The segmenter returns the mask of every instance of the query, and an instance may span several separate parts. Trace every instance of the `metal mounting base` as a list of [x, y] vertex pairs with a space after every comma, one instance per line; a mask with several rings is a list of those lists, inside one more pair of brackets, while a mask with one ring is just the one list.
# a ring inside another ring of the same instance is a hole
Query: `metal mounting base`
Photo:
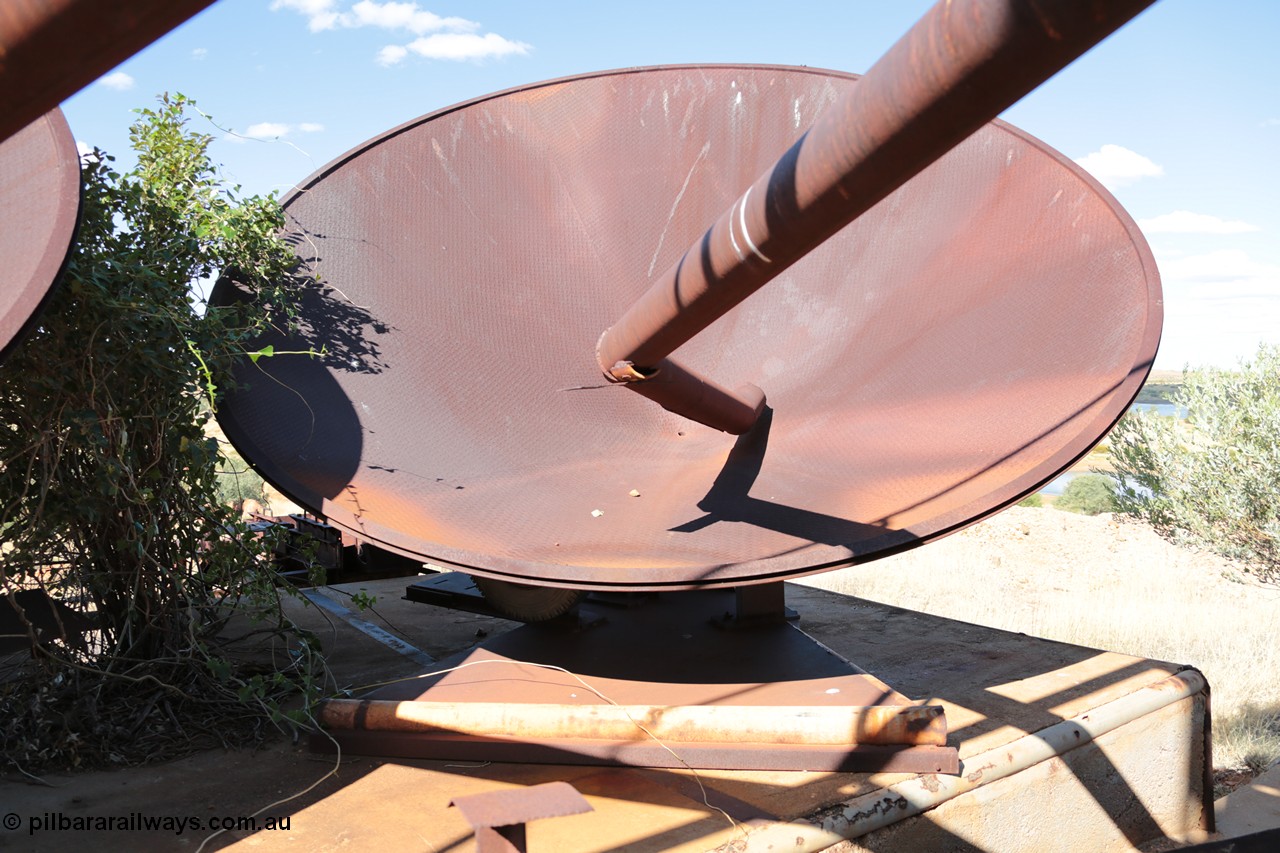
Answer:
[[[449, 609], [515, 621], [512, 616], [497, 609], [486, 599], [470, 575], [459, 572], [442, 572], [427, 575], [406, 588], [405, 599], [411, 601]], [[575, 631], [586, 630], [604, 622], [606, 617], [594, 608], [577, 605], [566, 613], [553, 619], [531, 624], [540, 624]], [[613, 606], [611, 600], [596, 601], [594, 594], [588, 598], [595, 603]]]
[[[488, 639], [470, 651], [441, 662], [439, 668], [453, 671], [383, 687], [364, 698], [383, 700], [449, 702], [724, 706], [728, 718], [737, 706], [910, 706], [916, 704], [782, 619], [745, 631], [726, 632], [714, 626], [714, 618], [735, 608], [732, 591], [665, 593], [655, 605], [611, 610], [607, 619], [592, 629], [589, 643], [575, 632], [530, 624]], [[769, 731], [752, 730], [719, 742], [658, 742], [638, 728], [635, 738], [624, 741], [463, 736], [449, 732], [330, 731], [344, 752], [398, 757], [511, 762], [692, 768], [956, 773], [960, 766], [955, 748], [911, 745], [820, 745], [775, 743]], [[313, 749], [331, 752], [333, 744], [327, 735], [312, 738]]]
[[734, 610], [712, 620], [714, 626], [723, 630], [745, 630], [798, 621], [800, 617], [796, 611], [786, 606], [784, 587], [781, 581], [734, 588]]

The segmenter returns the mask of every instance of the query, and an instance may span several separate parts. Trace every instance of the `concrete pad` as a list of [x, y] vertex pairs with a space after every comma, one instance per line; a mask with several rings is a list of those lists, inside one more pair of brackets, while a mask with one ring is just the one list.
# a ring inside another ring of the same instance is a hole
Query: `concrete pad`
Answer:
[[1280, 828], [1280, 764], [1276, 764], [1249, 783], [1215, 802], [1215, 812], [1218, 830], [1222, 837], [1230, 838], [1270, 829]]

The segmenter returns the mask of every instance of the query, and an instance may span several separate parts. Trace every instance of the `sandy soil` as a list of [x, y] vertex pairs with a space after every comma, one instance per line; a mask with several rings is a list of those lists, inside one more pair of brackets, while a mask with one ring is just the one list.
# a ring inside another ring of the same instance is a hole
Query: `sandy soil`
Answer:
[[[1117, 586], [1155, 585], [1173, 592], [1193, 590], [1198, 597], [1268, 601], [1280, 604], [1280, 586], [1259, 583], [1244, 565], [1208, 551], [1172, 544], [1148, 525], [1125, 516], [1109, 514], [1087, 516], [1046, 507], [1042, 508], [1013, 507], [942, 540], [875, 564], [909, 570], [945, 565], [969, 575], [969, 585], [982, 587], [987, 595], [995, 588], [1018, 594], [1017, 606], [1025, 607], [1038, 601], [1067, 606], [1061, 595], [1074, 595]], [[822, 578], [865, 573], [865, 567], [815, 577], [815, 585], [828, 586]], [[849, 592], [865, 595], [869, 590], [865, 582], [854, 582]], [[913, 607], [909, 601], [895, 601], [899, 606]]]
[[1017, 568], [1017, 575], [1037, 578], [1023, 594], [1050, 593], [1078, 585], [1082, 567], [1128, 573], [1159, 565], [1163, 580], [1173, 586], [1185, 584], [1220, 589], [1225, 595], [1239, 594], [1241, 584], [1250, 581], [1245, 567], [1213, 553], [1172, 544], [1149, 526], [1124, 516], [1109, 514], [1090, 516], [1044, 508], [1013, 507], [955, 535], [959, 542], [974, 543], [1000, 553], [1002, 564]]

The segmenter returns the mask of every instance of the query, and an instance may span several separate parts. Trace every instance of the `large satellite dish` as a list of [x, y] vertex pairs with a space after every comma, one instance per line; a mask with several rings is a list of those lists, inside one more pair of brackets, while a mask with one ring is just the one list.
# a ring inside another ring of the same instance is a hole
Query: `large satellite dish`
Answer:
[[[595, 74], [514, 89], [427, 115], [372, 140], [318, 171], [284, 201], [300, 267], [301, 332], [269, 334], [252, 346], [324, 351], [320, 357], [279, 356], [244, 365], [218, 419], [239, 451], [285, 494], [349, 532], [393, 551], [500, 580], [573, 588], [686, 589], [771, 581], [867, 561], [946, 535], [1031, 493], [1087, 451], [1128, 407], [1155, 357], [1162, 315], [1157, 269], [1137, 226], [1104, 189], [1068, 159], [1005, 122], [987, 124], [677, 351], [681, 363], [730, 387], [751, 383], [766, 391], [769, 408], [753, 429], [737, 438], [668, 412], [602, 378], [594, 355], [598, 339], [659, 275], [858, 78], [814, 69], [735, 65], [664, 67]], [[239, 298], [233, 282], [223, 281], [214, 302]]]
[[4, 358], [34, 320], [45, 303], [68, 258], [79, 214], [81, 196], [79, 158], [74, 139], [60, 110], [55, 109], [0, 143], [0, 359]]

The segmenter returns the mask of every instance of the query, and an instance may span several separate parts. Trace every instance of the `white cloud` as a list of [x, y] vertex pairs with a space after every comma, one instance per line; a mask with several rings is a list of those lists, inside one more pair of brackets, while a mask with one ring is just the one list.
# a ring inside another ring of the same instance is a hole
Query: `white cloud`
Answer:
[[1167, 233], [1230, 234], [1252, 232], [1261, 230], [1258, 226], [1239, 220], [1224, 220], [1211, 215], [1194, 213], [1186, 210], [1178, 210], [1170, 213], [1138, 221], [1139, 226], [1146, 234]]
[[88, 159], [91, 161], [96, 162], [94, 155], [94, 150], [93, 146], [81, 140], [77, 139], [75, 144], [79, 155], [81, 159]]
[[282, 139], [296, 132], [307, 133], [319, 132], [324, 130], [324, 125], [312, 122], [293, 124], [278, 122], [261, 122], [251, 125], [242, 132], [233, 132], [225, 137], [228, 141], [240, 143], [249, 140], [271, 141]]
[[243, 134], [248, 137], [260, 139], [275, 138], [287, 135], [290, 129], [288, 124], [273, 122], [263, 122], [250, 125]]
[[418, 35], [445, 30], [455, 32], [472, 32], [479, 29], [479, 23], [458, 17], [443, 17], [419, 7], [416, 2], [361, 0], [346, 10], [340, 9], [336, 0], [273, 0], [271, 10], [289, 9], [305, 16], [310, 30], [316, 32], [339, 28], [351, 29], [372, 27], [394, 31], [403, 30]]
[[426, 58], [459, 61], [473, 60], [510, 55], [526, 55], [532, 46], [522, 42], [515, 42], [493, 33], [488, 33], [483, 36], [461, 33], [443, 33], [420, 38], [407, 45], [408, 50]]
[[1145, 157], [1121, 146], [1112, 144], [1106, 144], [1096, 151], [1074, 161], [1110, 190], [1131, 184], [1144, 177], [1161, 177], [1164, 173], [1164, 168]]
[[336, 0], [274, 0], [269, 8], [273, 11], [281, 9], [290, 9], [307, 17], [309, 29], [314, 32], [332, 29], [337, 25], [339, 15], [334, 9]]
[[481, 27], [478, 23], [458, 17], [441, 17], [431, 12], [420, 9], [416, 2], [387, 2], [381, 3], [363, 0], [353, 6], [349, 15], [341, 18], [343, 26], [352, 27], [373, 26], [391, 30], [404, 29], [417, 35], [444, 30], [459, 32], [473, 32]]
[[337, 0], [273, 0], [271, 10], [288, 9], [305, 16], [312, 32], [336, 29], [353, 29], [370, 27], [395, 32], [405, 32], [420, 37], [407, 44], [393, 44], [383, 47], [374, 58], [379, 65], [389, 66], [401, 63], [411, 52], [426, 58], [460, 61], [527, 54], [531, 48], [529, 44], [508, 39], [495, 33], [478, 34], [482, 27], [479, 23], [460, 17], [443, 17], [420, 7], [417, 2], [360, 0], [347, 8]]
[[1280, 126], [1280, 117], [1271, 117], [1259, 123], [1259, 127], [1271, 127]]
[[399, 45], [387, 45], [380, 50], [375, 60], [381, 65], [388, 66], [396, 64], [403, 60], [408, 54], [407, 48]]
[[1257, 260], [1244, 251], [1229, 249], [1199, 254], [1167, 256], [1163, 251], [1158, 260], [1164, 287], [1165, 325], [1157, 366], [1176, 369], [1188, 364], [1230, 367], [1255, 353], [1259, 342], [1280, 343], [1280, 265]]
[[1231, 285], [1234, 292], [1239, 292], [1241, 285], [1250, 290], [1262, 290], [1273, 294], [1280, 300], [1280, 266], [1257, 261], [1252, 258], [1244, 251], [1236, 249], [1222, 249], [1206, 253], [1173, 258], [1158, 262], [1163, 278], [1174, 282], [1192, 284], [1211, 284], [1216, 289], [1202, 291], [1201, 295], [1221, 294], [1225, 285]]
[[192, 60], [202, 60], [206, 58], [208, 54], [208, 49], [201, 47], [192, 50], [191, 54]]
[[125, 91], [133, 88], [135, 84], [135, 79], [130, 75], [121, 71], [117, 71], [102, 77], [99, 82], [106, 87], [120, 91]]

